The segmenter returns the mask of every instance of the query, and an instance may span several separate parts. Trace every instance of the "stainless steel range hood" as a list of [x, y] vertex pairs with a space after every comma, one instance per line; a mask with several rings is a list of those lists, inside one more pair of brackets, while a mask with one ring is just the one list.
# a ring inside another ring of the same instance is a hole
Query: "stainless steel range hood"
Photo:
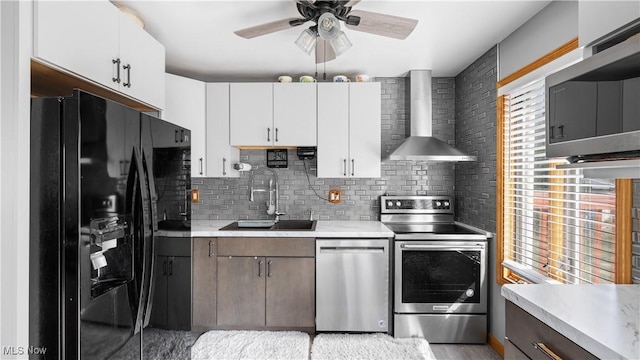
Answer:
[[405, 140], [389, 157], [390, 160], [411, 160], [434, 161], [476, 161], [476, 157], [464, 153], [443, 141], [432, 136], [432, 107], [431, 70], [411, 70], [407, 79], [407, 99], [411, 99], [408, 107], [410, 112], [406, 128], [408, 132]]

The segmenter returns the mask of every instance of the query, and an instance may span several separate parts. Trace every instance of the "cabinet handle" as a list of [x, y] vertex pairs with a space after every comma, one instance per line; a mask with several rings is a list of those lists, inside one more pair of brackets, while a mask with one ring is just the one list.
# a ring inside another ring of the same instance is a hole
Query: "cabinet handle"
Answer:
[[554, 132], [555, 126], [550, 126], [549, 131], [550, 131], [549, 138], [550, 139], [555, 139]]
[[354, 176], [355, 168], [355, 160], [353, 159], [351, 159], [352, 164], [351, 167], [351, 176]]
[[127, 71], [127, 82], [123, 82], [123, 86], [130, 88], [131, 86], [131, 78], [130, 74], [131, 70], [131, 66], [132, 65], [128, 64], [124, 66], [123, 65], [123, 69]]
[[210, 241], [209, 244], [209, 257], [213, 257], [214, 256], [213, 249], [214, 242], [212, 241]]
[[280, 141], [278, 139], [278, 128], [275, 128], [275, 142], [276, 142]]
[[226, 170], [226, 160], [227, 162], [226, 158], [223, 158], [223, 175], [225, 176], [227, 175]]
[[259, 261], [258, 264], [258, 276], [259, 278], [262, 277], [262, 269], [263, 261]]
[[347, 159], [344, 159], [343, 162], [343, 176], [347, 177]]
[[111, 81], [118, 83], [120, 83], [121, 79], [120, 78], [120, 64], [121, 62], [119, 58], [117, 59], [112, 59], [112, 64], [116, 64], [116, 70], [117, 68], [116, 77], [111, 79], [113, 80]]
[[167, 260], [163, 261], [163, 275], [167, 275], [167, 261], [165, 261]]
[[270, 135], [271, 129], [269, 128], [267, 128], [268, 134], [267, 138], [267, 142], [268, 142], [272, 141], [270, 139]]
[[172, 274], [172, 266], [173, 260], [169, 261], [169, 274], [167, 275], [171, 276]]
[[272, 276], [271, 269], [271, 267], [272, 261], [268, 261], [267, 264], [267, 276], [270, 277]]
[[176, 130], [175, 131], [174, 139], [175, 143], [179, 143], [179, 132], [180, 131]]
[[532, 346], [536, 349], [541, 352], [547, 357], [552, 360], [562, 360], [562, 358], [556, 354], [551, 350], [543, 343], [541, 342], [537, 342], [539, 343], [532, 343]]
[[180, 132], [180, 142], [185, 142], [184, 129], [181, 129]]
[[562, 125], [558, 126], [558, 127], [560, 131], [560, 135], [559, 136], [560, 138], [564, 138], [565, 137], [564, 132], [564, 125]]
[[202, 175], [203, 175], [203, 158], [199, 158], [200, 168], [199, 174]]

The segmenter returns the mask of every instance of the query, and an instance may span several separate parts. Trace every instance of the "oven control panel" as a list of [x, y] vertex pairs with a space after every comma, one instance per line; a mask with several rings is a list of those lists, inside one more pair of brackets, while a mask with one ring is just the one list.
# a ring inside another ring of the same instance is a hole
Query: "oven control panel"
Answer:
[[381, 196], [381, 213], [413, 212], [432, 213], [448, 213], [453, 212], [453, 206], [451, 198], [446, 196]]

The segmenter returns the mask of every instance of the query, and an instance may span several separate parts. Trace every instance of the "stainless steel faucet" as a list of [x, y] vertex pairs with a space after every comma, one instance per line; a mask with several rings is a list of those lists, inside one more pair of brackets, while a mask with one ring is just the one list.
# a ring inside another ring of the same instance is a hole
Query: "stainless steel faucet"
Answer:
[[[256, 166], [255, 170], [251, 171], [250, 178], [250, 201], [254, 201], [254, 192], [269, 192], [269, 200], [266, 204], [267, 208], [267, 214], [271, 215], [275, 215], [275, 223], [279, 222], [281, 215], [287, 215], [284, 213], [279, 211], [279, 185], [277, 173], [272, 169], [267, 167], [261, 168]], [[269, 189], [261, 188], [256, 188], [254, 185], [254, 175], [261, 170], [270, 172], [272, 176], [269, 180]], [[275, 201], [273, 200], [275, 195]], [[273, 211], [271, 209], [273, 205]]]

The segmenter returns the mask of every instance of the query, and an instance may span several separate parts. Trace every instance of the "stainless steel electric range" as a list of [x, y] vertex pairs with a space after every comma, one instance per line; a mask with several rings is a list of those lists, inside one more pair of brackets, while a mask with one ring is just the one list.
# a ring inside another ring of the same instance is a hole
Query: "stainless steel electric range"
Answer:
[[394, 336], [399, 338], [410, 337], [422, 337], [431, 343], [487, 343], [487, 246], [491, 233], [454, 221], [454, 208], [452, 198], [447, 196], [381, 196], [381, 221], [395, 233], [394, 250]]

